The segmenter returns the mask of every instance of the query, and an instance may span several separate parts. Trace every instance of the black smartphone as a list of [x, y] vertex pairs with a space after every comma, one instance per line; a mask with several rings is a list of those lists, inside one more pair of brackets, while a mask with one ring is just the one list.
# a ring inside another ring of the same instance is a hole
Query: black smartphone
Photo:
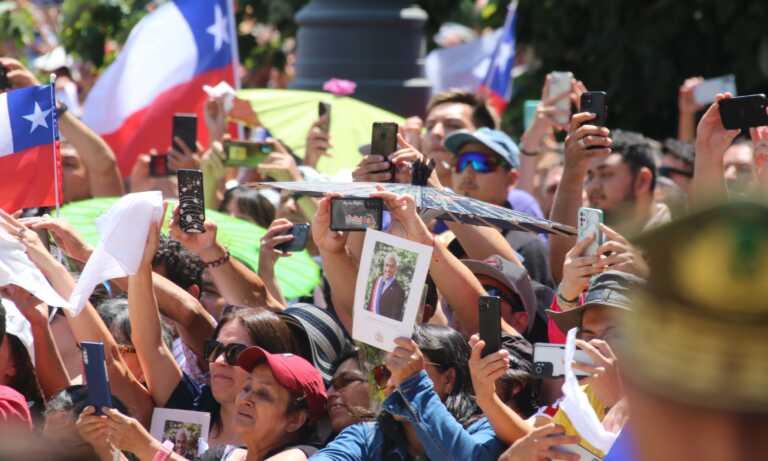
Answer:
[[109, 383], [103, 343], [101, 342], [92, 342], [82, 341], [81, 347], [85, 380], [86, 380], [88, 398], [87, 403], [94, 406], [96, 411], [96, 415], [102, 415], [101, 407], [105, 407], [112, 408], [111, 392]]
[[580, 112], [590, 112], [596, 114], [596, 118], [588, 122], [590, 124], [601, 127], [605, 127], [607, 123], [608, 108], [607, 101], [607, 93], [603, 91], [589, 91], [582, 94], [580, 100]]
[[321, 117], [327, 114], [327, 118], [326, 122], [321, 125], [321, 129], [326, 133], [328, 133], [330, 128], [331, 104], [327, 102], [322, 102], [322, 101], [318, 103], [318, 117]]
[[150, 177], [162, 177], [169, 176], [171, 173], [168, 164], [168, 156], [164, 154], [160, 154], [156, 155], [151, 155], [150, 158], [149, 169], [149, 173]]
[[224, 141], [223, 146], [225, 154], [224, 166], [233, 166], [256, 167], [268, 157], [273, 151], [273, 146], [265, 142], [243, 141]]
[[752, 94], [754, 95], [739, 96], [719, 101], [719, 109], [721, 118], [723, 125], [726, 129], [744, 129], [752, 127], [763, 126], [768, 125], [768, 113], [766, 113], [768, 106], [768, 101], [765, 94]]
[[499, 350], [501, 346], [501, 325], [500, 298], [495, 296], [481, 296], [479, 299], [479, 335], [481, 340], [485, 341], [485, 346], [481, 354], [484, 357]]
[[[388, 159], [391, 154], [397, 150], [397, 142], [398, 124], [390, 122], [374, 122], [372, 126], [372, 138], [370, 152], [371, 155], [378, 155]], [[390, 167], [388, 171], [391, 173], [391, 180], [394, 180], [395, 166], [390, 161]]]
[[203, 173], [199, 170], [181, 169], [177, 171], [178, 189], [178, 198], [180, 206], [180, 226], [184, 232], [191, 233], [203, 233], [205, 217], [203, 179]]
[[175, 138], [180, 138], [192, 151], [196, 151], [197, 133], [197, 114], [177, 113], [173, 117], [171, 145], [173, 150], [182, 153], [184, 153], [180, 146], [176, 143]]
[[276, 251], [289, 252], [301, 251], [305, 248], [309, 238], [310, 228], [310, 224], [294, 224], [290, 230], [280, 235], [293, 235], [293, 239], [275, 246]]
[[331, 199], [331, 220], [330, 229], [336, 231], [364, 231], [369, 228], [381, 230], [382, 226], [384, 205], [382, 198], [350, 198], [336, 197]]
[[7, 72], [4, 66], [0, 65], [0, 91], [10, 89], [11, 85], [10, 81], [7, 76]]

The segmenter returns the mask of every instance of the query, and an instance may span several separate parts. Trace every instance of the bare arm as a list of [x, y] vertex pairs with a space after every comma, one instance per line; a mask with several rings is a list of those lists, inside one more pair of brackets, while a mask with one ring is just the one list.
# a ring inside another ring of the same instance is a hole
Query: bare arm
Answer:
[[446, 221], [447, 226], [454, 234], [470, 259], [484, 260], [493, 255], [498, 255], [523, 267], [516, 253], [512, 248], [509, 243], [497, 229], [491, 227], [471, 225], [450, 221]]
[[718, 94], [714, 103], [710, 106], [702, 117], [698, 125], [695, 146], [696, 153], [694, 168], [693, 188], [690, 200], [692, 205], [700, 206], [712, 201], [723, 200], [727, 198], [727, 192], [724, 177], [723, 162], [725, 152], [738, 134], [740, 130], [726, 130], [723, 126], [719, 110], [719, 101], [732, 97], [729, 92], [724, 95]]
[[700, 77], [687, 78], [679, 89], [678, 96], [678, 139], [687, 142], [694, 142], [696, 135], [696, 123], [695, 118], [696, 114], [702, 107], [698, 106], [695, 101], [693, 95], [695, 87], [704, 80]]
[[117, 164], [115, 154], [104, 140], [73, 115], [68, 112], [61, 117], [60, 122], [61, 131], [64, 136], [77, 150], [80, 157], [87, 168], [91, 193], [93, 197], [108, 196], [120, 196], [124, 194], [123, 182]]

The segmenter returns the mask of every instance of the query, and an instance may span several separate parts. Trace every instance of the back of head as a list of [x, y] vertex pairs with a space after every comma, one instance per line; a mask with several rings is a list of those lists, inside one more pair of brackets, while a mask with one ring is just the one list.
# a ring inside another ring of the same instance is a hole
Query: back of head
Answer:
[[472, 92], [460, 89], [449, 89], [432, 96], [427, 105], [426, 112], [428, 114], [435, 107], [442, 104], [451, 103], [466, 104], [472, 108], [472, 120], [476, 130], [482, 127], [494, 129], [498, 129], [500, 122], [498, 116], [490, 108], [485, 101]]
[[649, 169], [652, 175], [651, 184], [651, 192], [655, 187], [657, 172], [657, 158], [661, 158], [661, 151], [659, 143], [636, 132], [618, 129], [615, 129], [611, 131], [611, 137], [613, 141], [611, 148], [612, 152], [621, 155], [624, 161], [628, 166], [633, 175], [640, 171], [641, 168], [645, 167]]
[[[63, 389], [48, 400], [46, 404], [46, 413], [57, 412], [68, 412], [76, 419], [88, 405], [88, 389], [86, 385], [73, 385]], [[130, 417], [130, 413], [120, 399], [112, 395], [111, 397], [113, 408]]]
[[222, 328], [230, 322], [237, 321], [247, 331], [253, 344], [273, 353], [296, 353], [296, 343], [290, 330], [277, 314], [264, 308], [230, 305], [225, 308], [222, 316], [213, 333], [213, 338], [217, 338]]
[[187, 291], [192, 285], [202, 286], [202, 274], [204, 267], [201, 259], [187, 250], [177, 241], [161, 236], [158, 248], [152, 262], [153, 267], [162, 267], [166, 278]]

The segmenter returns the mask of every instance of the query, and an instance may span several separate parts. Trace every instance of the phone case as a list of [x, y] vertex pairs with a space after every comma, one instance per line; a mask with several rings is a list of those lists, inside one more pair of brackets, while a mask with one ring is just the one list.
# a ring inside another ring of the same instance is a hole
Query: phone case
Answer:
[[481, 296], [479, 299], [479, 336], [486, 343], [481, 354], [483, 357], [499, 350], [501, 346], [501, 327], [500, 298], [493, 296]]
[[324, 132], [328, 133], [330, 128], [330, 120], [331, 104], [326, 102], [319, 102], [318, 107], [318, 116], [321, 117], [328, 114], [327, 121], [320, 126], [320, 127]]
[[112, 408], [111, 394], [106, 365], [104, 349], [103, 343], [83, 341], [81, 345], [84, 373], [88, 390], [88, 404], [94, 406], [97, 415], [102, 415], [101, 408], [104, 407]]
[[607, 93], [602, 91], [592, 91], [583, 93], [580, 99], [580, 112], [590, 112], [596, 114], [596, 118], [588, 122], [590, 124], [603, 127], [607, 125]]
[[603, 223], [603, 210], [583, 207], [579, 209], [578, 216], [578, 235], [577, 239], [580, 241], [591, 235], [596, 235], [596, 237], [592, 243], [584, 250], [584, 256], [590, 256], [595, 255], [599, 247], [602, 243], [602, 234], [600, 228], [600, 224]]
[[768, 100], [764, 94], [755, 94], [753, 95], [741, 96], [722, 100], [719, 104], [719, 109], [723, 125], [727, 129], [745, 129], [750, 127], [763, 126], [768, 125], [768, 114], [766, 114], [766, 108], [768, 108]]
[[[331, 199], [331, 220], [330, 229], [334, 231], [364, 231], [369, 228], [381, 231], [383, 218], [383, 201], [379, 198], [368, 198], [364, 199], [356, 198], [345, 198], [337, 197]], [[371, 217], [374, 224], [372, 227], [368, 221]]]
[[174, 138], [178, 137], [184, 141], [188, 148], [194, 151], [196, 149], [197, 133], [197, 116], [194, 114], [175, 114], [173, 117], [173, 123], [171, 143], [174, 150], [181, 153], [183, 151], [180, 146], [176, 143]]
[[[547, 95], [551, 98], [566, 92], [570, 92], [573, 78], [573, 74], [570, 72], [560, 72], [556, 71], [551, 73], [551, 77]], [[559, 112], [563, 112], [564, 114], [556, 116], [555, 120], [560, 124], [566, 124], [569, 122], [571, 113], [571, 103], [570, 99], [566, 97], [561, 99], [556, 102], [555, 106]]]
[[524, 125], [524, 130], [527, 130], [532, 124], [536, 115], [536, 111], [538, 106], [541, 101], [539, 100], [526, 100], [524, 103], [523, 121]]
[[[543, 343], [534, 343], [534, 350], [533, 358], [534, 366], [534, 375], [547, 378], [560, 377], [564, 375], [564, 363], [565, 344]], [[580, 349], [576, 349], [574, 356], [574, 361], [591, 365], [593, 361], [587, 353]], [[579, 370], [574, 369], [574, 374], [578, 377], [585, 377], [589, 375]]]
[[180, 208], [180, 226], [184, 232], [191, 233], [200, 233], [204, 232], [205, 213], [204, 208], [203, 179], [202, 171], [183, 169], [177, 171], [178, 187], [178, 192]]
[[290, 234], [294, 236], [293, 240], [288, 241], [275, 246], [275, 249], [279, 251], [288, 252], [300, 251], [305, 248], [309, 237], [309, 231], [310, 227], [309, 224], [294, 224], [291, 230], [285, 234]]
[[223, 144], [225, 155], [224, 166], [233, 166], [256, 167], [266, 159], [273, 150], [272, 146], [263, 142], [245, 141], [225, 141]]

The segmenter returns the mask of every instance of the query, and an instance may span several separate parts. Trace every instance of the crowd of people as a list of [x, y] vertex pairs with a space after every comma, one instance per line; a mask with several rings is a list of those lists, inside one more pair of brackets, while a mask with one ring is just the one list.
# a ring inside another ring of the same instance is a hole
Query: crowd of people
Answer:
[[[533, 358], [534, 343], [565, 343], [568, 332], [577, 328], [576, 346], [591, 362], [573, 362], [585, 400], [584, 417], [594, 414], [601, 429], [629, 445], [634, 457], [612, 459], [676, 460], [752, 459], [765, 448], [766, 407], [765, 279], [768, 209], [746, 198], [767, 184], [768, 127], [753, 127], [747, 137], [723, 127], [718, 103], [733, 96], [721, 93], [710, 107], [696, 106], [691, 93], [700, 79], [685, 80], [678, 95], [679, 136], [662, 142], [632, 131], [592, 124], [596, 115], [578, 108], [587, 83], [574, 80], [566, 95], [548, 95], [548, 76], [532, 123], [517, 141], [501, 130], [499, 116], [478, 93], [453, 89], [432, 96], [422, 118], [412, 115], [400, 128], [397, 151], [388, 157], [365, 154], [351, 172], [350, 181], [411, 183], [415, 166], [434, 161], [426, 185], [575, 227], [581, 206], [603, 210], [602, 239], [543, 234], [423, 218], [412, 196], [379, 191], [389, 216], [384, 231], [432, 247], [427, 293], [413, 335], [396, 339], [396, 347], [377, 363], [351, 336], [357, 275], [365, 233], [331, 231], [331, 193], [321, 198], [250, 186], [257, 181], [325, 181], [315, 168], [334, 144], [320, 116], [306, 135], [306, 154], [300, 159], [277, 139], [267, 138], [273, 150], [257, 168], [226, 168], [222, 162], [228, 122], [237, 121], [251, 130], [266, 129], [249, 103], [237, 98], [228, 113], [222, 99], [210, 98], [205, 110], [211, 145], [185, 145], [169, 153], [169, 168], [202, 170], [206, 206], [268, 229], [260, 241], [259, 266], [252, 268], [235, 258], [217, 236], [217, 224], [208, 218], [202, 234], [182, 231], [179, 208], [172, 211], [166, 236], [161, 222], [152, 222], [137, 273], [98, 285], [79, 315], [46, 304], [14, 283], [0, 287], [1, 303], [14, 305], [27, 322], [23, 332], [0, 304], [0, 457], [11, 459], [146, 460], [432, 460], [579, 461], [577, 445], [599, 460], [609, 453], [563, 403], [567, 377], [541, 377]], [[119, 174], [115, 151], [65, 107], [59, 110], [64, 202], [154, 190], [176, 199], [176, 177], [149, 175], [152, 151], [140, 156], [127, 179]], [[93, 249], [67, 220], [42, 213], [0, 212], [0, 232], [23, 244], [27, 256], [61, 297], [68, 299]], [[286, 300], [273, 270], [293, 224], [311, 224], [307, 250], [322, 267], [322, 283], [307, 297]], [[95, 409], [89, 402], [79, 347], [82, 341], [103, 342], [113, 406]], [[192, 430], [178, 429], [165, 441], [149, 433], [154, 411], [159, 408], [209, 413], [207, 438], [191, 443]], [[501, 349], [484, 356], [477, 302], [486, 294], [501, 299]], [[0, 58], [13, 89], [39, 84], [36, 78], [18, 59]], [[558, 123], [561, 98], [569, 98], [575, 109], [567, 124]], [[386, 256], [381, 283], [394, 279], [398, 257]]]

